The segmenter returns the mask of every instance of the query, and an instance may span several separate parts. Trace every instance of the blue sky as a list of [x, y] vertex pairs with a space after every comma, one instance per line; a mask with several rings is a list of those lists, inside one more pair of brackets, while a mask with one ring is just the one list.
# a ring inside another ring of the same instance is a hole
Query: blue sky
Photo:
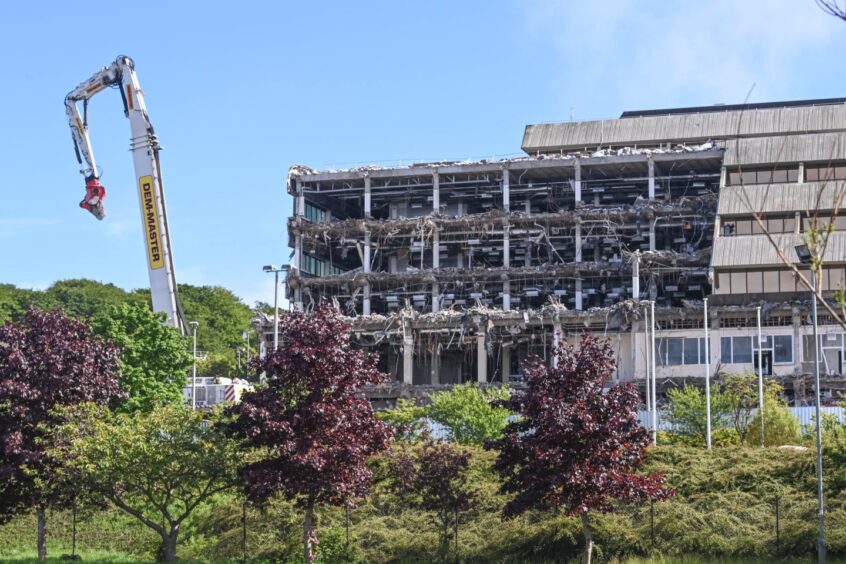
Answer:
[[0, 209], [1, 282], [42, 289], [58, 278], [86, 277], [132, 288], [148, 285], [126, 121], [116, 92], [101, 92], [90, 105], [90, 124], [95, 151], [108, 191], [108, 217], [101, 223], [77, 207], [83, 188], [63, 111], [63, 97], [70, 89], [122, 53], [134, 58], [154, 126], [165, 149], [162, 158], [177, 276], [182, 283], [226, 285], [248, 302], [272, 299], [272, 278], [260, 272], [262, 264], [287, 262], [290, 253], [283, 227], [292, 205], [283, 188], [288, 166], [298, 163], [320, 168], [427, 159], [503, 156], [518, 153], [523, 127], [529, 123], [615, 117], [623, 110], [742, 102], [754, 83], [750, 102], [846, 96], [843, 55], [846, 51], [846, 23], [822, 14], [811, 0], [676, 2], [639, 1], [567, 2], [542, 1], [314, 2], [171, 2], [5, 2], [0, 10], [0, 105], [3, 109], [0, 145], [4, 195]]

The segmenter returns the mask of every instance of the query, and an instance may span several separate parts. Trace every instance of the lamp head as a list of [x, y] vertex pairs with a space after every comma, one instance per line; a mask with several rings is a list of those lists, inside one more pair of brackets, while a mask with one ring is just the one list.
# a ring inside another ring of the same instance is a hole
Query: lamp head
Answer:
[[813, 256], [810, 250], [806, 244], [795, 245], [795, 250], [800, 263], [803, 264], [811, 264]]
[[276, 266], [274, 265], [267, 265], [263, 266], [263, 271], [266, 272], [273, 272], [277, 270]]

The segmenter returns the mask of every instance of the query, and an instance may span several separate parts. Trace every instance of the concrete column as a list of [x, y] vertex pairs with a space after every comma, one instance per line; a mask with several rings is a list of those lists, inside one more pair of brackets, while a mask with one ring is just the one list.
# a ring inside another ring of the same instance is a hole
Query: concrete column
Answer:
[[575, 231], [575, 262], [582, 262], [582, 239], [581, 224], [576, 222]]
[[632, 296], [634, 300], [639, 301], [640, 291], [639, 271], [640, 261], [640, 253], [636, 252], [633, 257], [632, 272]]
[[530, 197], [527, 193], [526, 199], [524, 202], [524, 211], [527, 215], [531, 213], [531, 202]]
[[582, 311], [582, 278], [576, 278], [576, 311]]
[[301, 269], [302, 259], [301, 261], [302, 253], [302, 234], [295, 234], [295, 245], [293, 261], [293, 267], [299, 271]]
[[[795, 307], [792, 310], [793, 347], [794, 374], [798, 374], [802, 372], [802, 317], [799, 308]], [[813, 349], [812, 351], [809, 353], [813, 354]], [[814, 359], [812, 355], [810, 359]]]
[[582, 200], [582, 190], [581, 171], [581, 167], [580, 160], [577, 158], [574, 163], [574, 172], [575, 180], [574, 178], [575, 201], [577, 206]]
[[579, 311], [583, 310], [583, 304], [582, 287], [583, 283], [581, 278], [576, 278], [575, 303], [575, 309]]
[[552, 324], [553, 338], [552, 365], [552, 366], [557, 368], [558, 364], [558, 355], [556, 354], [556, 350], [559, 346], [561, 341], [562, 333], [560, 326], [557, 321]]
[[431, 307], [433, 313], [437, 313], [439, 310], [440, 299], [439, 294], [439, 284], [436, 282], [432, 284], [431, 295]]
[[649, 234], [649, 251], [656, 251], [656, 234], [655, 229], [657, 220], [650, 221]]
[[439, 232], [437, 226], [434, 227], [432, 238], [432, 268], [436, 269], [440, 268], [440, 255]]
[[720, 172], [720, 177], [719, 184], [720, 188], [726, 187], [728, 178], [727, 174], [727, 170], [725, 166], [722, 166]]
[[505, 225], [503, 228], [503, 264], [506, 268], [510, 266], [510, 245], [509, 226]]
[[435, 171], [432, 176], [433, 182], [432, 207], [432, 213], [436, 214], [440, 213], [440, 200], [439, 179], [439, 175], [437, 171]]
[[303, 216], [305, 207], [304, 196], [302, 183], [299, 179], [296, 182], [296, 205], [295, 214], [298, 218]]
[[801, 212], [797, 211], [796, 211], [794, 215], [794, 234], [799, 235], [801, 232], [802, 219]]
[[363, 315], [370, 315], [371, 311], [371, 287], [369, 283], [365, 283], [363, 290], [363, 306], [362, 311]]
[[365, 230], [364, 235], [363, 263], [363, 271], [368, 274], [371, 270], [371, 236], [369, 230]]
[[511, 308], [511, 296], [510, 281], [506, 279], [503, 283], [503, 310], [508, 312]]
[[483, 383], [487, 382], [487, 361], [488, 359], [485, 344], [485, 334], [479, 328], [476, 336], [477, 342], [477, 380], [479, 383]]
[[648, 159], [648, 196], [650, 200], [655, 199], [655, 182], [654, 161], [651, 155]]
[[435, 385], [440, 384], [440, 357], [439, 352], [437, 344], [431, 354], [430, 365], [431, 368], [430, 373], [430, 383]]
[[804, 183], [805, 181], [805, 166], [804, 162], [800, 162], [799, 164], [798, 171], [798, 183]]
[[371, 179], [368, 175], [364, 180], [365, 181], [364, 192], [364, 216], [367, 218], [373, 217], [371, 215]]
[[456, 267], [458, 268], [462, 268], [465, 266], [464, 263], [464, 256], [462, 252], [457, 252], [456, 255]]
[[465, 215], [465, 204], [463, 201], [459, 201], [458, 203], [457, 201], [457, 217], [461, 217]]
[[414, 341], [413, 334], [409, 323], [405, 322], [403, 345], [403, 384], [413, 384], [413, 363]]
[[722, 235], [721, 230], [721, 219], [719, 215], [716, 215], [715, 217], [714, 238], [720, 237]]
[[501, 350], [502, 380], [503, 383], [507, 383], [510, 379], [511, 375], [511, 348], [509, 347], [503, 346]]
[[295, 290], [295, 296], [294, 311], [300, 312], [304, 311], [303, 310], [302, 289], [298, 286]]
[[502, 178], [502, 186], [503, 208], [505, 212], [510, 212], [510, 173], [508, 169], [503, 169]]

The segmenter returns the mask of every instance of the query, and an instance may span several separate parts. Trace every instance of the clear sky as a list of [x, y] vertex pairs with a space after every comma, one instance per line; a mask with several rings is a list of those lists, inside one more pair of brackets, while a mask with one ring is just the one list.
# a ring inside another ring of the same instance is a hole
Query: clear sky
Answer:
[[0, 12], [2, 202], [0, 206], [0, 281], [42, 289], [57, 279], [87, 277], [131, 289], [148, 285], [140, 219], [128, 142], [129, 130], [117, 92], [101, 92], [90, 105], [90, 130], [106, 188], [108, 216], [102, 223], [76, 206], [84, 192], [63, 110], [64, 94], [121, 53], [134, 57], [153, 123], [164, 149], [162, 161], [177, 276], [182, 283], [226, 285], [246, 301], [272, 301], [272, 281], [260, 266], [290, 260], [284, 221], [292, 206], [283, 186], [288, 167], [296, 163], [321, 168], [428, 159], [504, 156], [518, 153], [524, 125], [531, 123], [615, 117], [624, 110], [742, 102], [753, 85], [750, 102], [846, 96], [846, 23], [821, 13], [812, 0], [710, 1], [512, 1], [258, 2], [178, 1], [3, 2]]

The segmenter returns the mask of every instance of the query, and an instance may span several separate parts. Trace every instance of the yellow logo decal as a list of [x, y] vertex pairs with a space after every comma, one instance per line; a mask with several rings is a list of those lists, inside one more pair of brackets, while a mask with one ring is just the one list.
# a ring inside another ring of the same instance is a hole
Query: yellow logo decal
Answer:
[[148, 253], [149, 264], [151, 269], [159, 269], [164, 266], [164, 262], [160, 236], [159, 218], [153, 186], [153, 176], [142, 176], [139, 180], [142, 205], [142, 212], [144, 216], [145, 232], [145, 237]]

